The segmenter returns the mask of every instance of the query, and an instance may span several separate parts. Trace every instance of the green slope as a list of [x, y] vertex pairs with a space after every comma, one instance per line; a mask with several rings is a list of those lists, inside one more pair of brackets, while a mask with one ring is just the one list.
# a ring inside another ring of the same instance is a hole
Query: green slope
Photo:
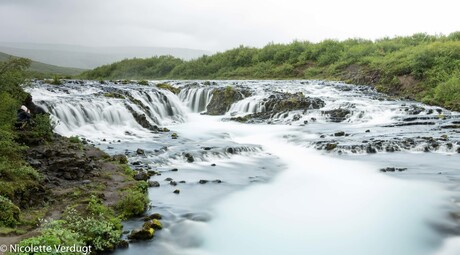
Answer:
[[131, 59], [104, 66], [82, 73], [81, 77], [92, 79], [319, 79], [342, 80], [350, 83], [374, 85], [378, 90], [393, 95], [408, 97], [430, 104], [440, 105], [460, 112], [460, 31], [447, 36], [441, 35], [434, 36], [421, 33], [403, 37], [385, 38], [374, 41], [362, 39], [350, 39], [342, 41], [327, 40], [317, 43], [295, 41], [289, 44], [269, 44], [262, 48], [240, 47], [210, 56], [204, 56], [195, 60], [185, 61], [171, 57], [157, 57], [146, 59]]
[[[85, 71], [85, 69], [73, 68], [63, 67], [52, 65], [47, 64], [35, 61], [32, 61], [28, 71], [35, 74], [37, 73], [42, 74], [48, 74], [67, 75], [71, 75], [69, 76], [77, 75]], [[0, 52], [0, 62], [6, 61], [10, 58], [15, 58], [15, 56], [13, 56]]]

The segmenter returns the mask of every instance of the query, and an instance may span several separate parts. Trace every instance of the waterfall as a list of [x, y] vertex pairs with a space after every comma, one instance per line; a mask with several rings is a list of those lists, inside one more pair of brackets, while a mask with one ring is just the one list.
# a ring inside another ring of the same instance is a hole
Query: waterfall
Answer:
[[210, 101], [212, 97], [212, 94], [213, 88], [203, 87], [189, 87], [181, 90], [180, 94], [179, 92], [179, 97], [181, 101], [185, 102], [188, 107], [194, 112], [201, 112], [206, 111], [206, 108]]
[[51, 114], [53, 119], [57, 122], [56, 131], [64, 135], [72, 135], [80, 132], [87, 136], [95, 136], [105, 134], [117, 137], [126, 133], [134, 133], [139, 134], [146, 132], [145, 128], [168, 125], [183, 122], [186, 117], [187, 110], [176, 96], [168, 91], [158, 90], [154, 87], [142, 86], [133, 84], [121, 85], [106, 85], [90, 82], [80, 84], [69, 83], [58, 86], [39, 84], [27, 89], [33, 96], [35, 102]]
[[239, 101], [234, 103], [230, 108], [228, 112], [233, 115], [237, 115], [241, 114], [242, 115], [256, 113], [265, 111], [265, 107], [263, 101], [264, 96], [252, 96]]

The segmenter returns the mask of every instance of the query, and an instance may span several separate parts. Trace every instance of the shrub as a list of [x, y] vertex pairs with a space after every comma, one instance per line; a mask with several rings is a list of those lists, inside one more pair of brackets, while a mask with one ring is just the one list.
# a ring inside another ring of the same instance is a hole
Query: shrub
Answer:
[[118, 203], [116, 207], [122, 217], [125, 218], [142, 214], [146, 209], [148, 203], [148, 199], [146, 193], [148, 186], [146, 182], [139, 182], [136, 187], [123, 191], [122, 196], [123, 197]]
[[20, 209], [15, 205], [9, 199], [5, 197], [0, 195], [0, 226], [3, 227], [15, 227], [19, 222]]
[[445, 82], [440, 84], [435, 88], [434, 93], [434, 99], [439, 102], [444, 104], [454, 109], [459, 110], [460, 110], [460, 79], [458, 74], [449, 79], [449, 80]]
[[71, 136], [70, 138], [69, 136], [69, 141], [72, 143], [80, 143], [81, 142], [79, 137], [77, 136]]

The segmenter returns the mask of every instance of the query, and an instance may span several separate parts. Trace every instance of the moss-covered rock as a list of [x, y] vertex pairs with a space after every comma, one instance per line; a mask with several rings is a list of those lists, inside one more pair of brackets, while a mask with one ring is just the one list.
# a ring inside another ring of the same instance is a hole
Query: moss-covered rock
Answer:
[[161, 230], [163, 227], [161, 223], [158, 219], [155, 219], [148, 221], [143, 224], [143, 228], [152, 228], [156, 230]]
[[128, 237], [129, 239], [140, 240], [145, 240], [152, 239], [154, 236], [155, 230], [152, 228], [142, 228], [140, 229], [136, 229], [132, 231]]
[[122, 94], [114, 92], [107, 92], [109, 93], [104, 93], [104, 96], [110, 98], [125, 99], [125, 95], [124, 97]]
[[171, 92], [175, 94], [178, 94], [180, 91], [180, 89], [172, 86], [173, 85], [171, 85], [167, 83], [162, 83], [155, 85], [160, 89], [169, 90]]
[[232, 104], [244, 98], [243, 93], [239, 89], [229, 86], [223, 88], [217, 88], [212, 92], [212, 96], [211, 100], [207, 106], [207, 114], [212, 115], [222, 115], [226, 113], [229, 109]]

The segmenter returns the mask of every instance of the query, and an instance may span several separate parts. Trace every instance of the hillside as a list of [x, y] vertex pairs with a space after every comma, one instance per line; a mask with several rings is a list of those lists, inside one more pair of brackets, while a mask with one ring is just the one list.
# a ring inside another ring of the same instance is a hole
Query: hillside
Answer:
[[[63, 67], [52, 65], [47, 64], [35, 61], [32, 61], [30, 66], [28, 69], [29, 72], [43, 74], [50, 74], [71, 75], [77, 75], [84, 71], [85, 71], [85, 69], [73, 68]], [[14, 56], [13, 56], [0, 52], [0, 62], [3, 62]]]
[[433, 36], [425, 34], [416, 34], [405, 37], [385, 38], [374, 41], [359, 39], [350, 39], [343, 41], [327, 40], [317, 43], [295, 41], [289, 44], [270, 44], [260, 49], [243, 46], [210, 56], [204, 56], [194, 60], [185, 61], [172, 57], [157, 57], [145, 59], [131, 59], [99, 67], [83, 73], [82, 77], [90, 79], [327, 79], [340, 80], [357, 84], [367, 84], [374, 85], [379, 90], [393, 95], [409, 97], [430, 104], [440, 105], [451, 109], [460, 110], [460, 32], [456, 32], [446, 36]]
[[27, 43], [14, 43], [0, 42], [0, 52], [4, 52], [8, 54], [20, 57], [28, 58], [45, 63], [66, 67], [72, 67], [88, 69], [122, 60], [128, 58], [132, 58], [136, 57], [141, 58], [164, 55], [169, 55], [186, 60], [200, 57], [205, 54], [210, 54], [210, 51], [181, 48], [151, 47], [89, 47], [74, 45], [47, 44]]

